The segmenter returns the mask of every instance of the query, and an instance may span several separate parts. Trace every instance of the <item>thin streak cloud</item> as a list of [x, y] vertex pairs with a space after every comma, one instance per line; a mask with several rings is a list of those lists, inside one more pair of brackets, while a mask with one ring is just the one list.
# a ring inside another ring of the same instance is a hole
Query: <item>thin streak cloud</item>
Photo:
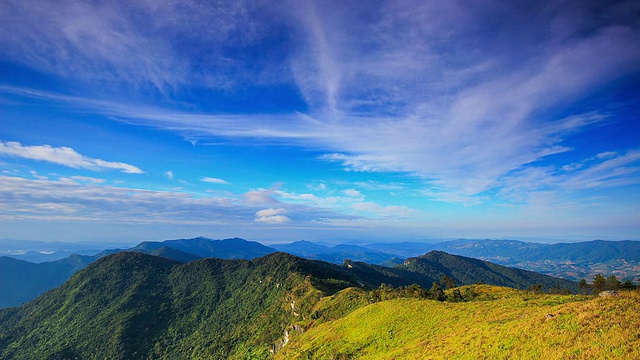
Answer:
[[53, 147], [49, 145], [43, 145], [25, 146], [18, 142], [4, 141], [0, 141], [0, 155], [7, 156], [18, 157], [26, 159], [49, 162], [73, 168], [79, 168], [93, 170], [117, 170], [124, 173], [137, 174], [141, 174], [145, 172], [135, 166], [129, 164], [118, 162], [111, 162], [87, 157], [80, 154], [71, 148], [67, 147]]

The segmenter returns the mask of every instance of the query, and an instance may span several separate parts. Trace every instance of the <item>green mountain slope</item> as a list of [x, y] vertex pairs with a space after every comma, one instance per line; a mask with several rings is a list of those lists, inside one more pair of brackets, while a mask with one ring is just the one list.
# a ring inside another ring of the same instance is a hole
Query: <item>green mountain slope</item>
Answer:
[[550, 244], [530, 243], [512, 240], [469, 240], [462, 239], [435, 244], [434, 249], [444, 251], [448, 253], [481, 259], [507, 266], [513, 266], [555, 276], [578, 281], [583, 277], [590, 281], [597, 273], [606, 276], [614, 275], [621, 279], [637, 280], [640, 261], [640, 241], [608, 241], [598, 240], [582, 242]]
[[[434, 278], [423, 273], [346, 261], [343, 265], [303, 259], [284, 253], [274, 253], [252, 260], [227, 260], [211, 258], [182, 263], [170, 259], [134, 252], [120, 252], [100, 259], [74, 275], [63, 285], [44, 294], [24, 306], [0, 311], [0, 358], [23, 359], [183, 359], [187, 358], [218, 359], [234, 358], [251, 359], [268, 358], [273, 350], [282, 346], [295, 324], [313, 319], [336, 319], [368, 303], [368, 290], [379, 287], [382, 282], [398, 287], [416, 283], [429, 285]], [[326, 302], [335, 292], [350, 288], [334, 301]]]
[[29, 301], [46, 291], [62, 284], [74, 273], [102, 257], [124, 251], [132, 251], [164, 257], [185, 263], [209, 256], [213, 256], [221, 258], [254, 258], [276, 251], [258, 243], [236, 238], [221, 240], [212, 240], [204, 238], [170, 240], [159, 242], [144, 242], [129, 250], [119, 249], [109, 249], [92, 256], [72, 255], [60, 260], [35, 264], [30, 262], [14, 260], [7, 257], [0, 257], [0, 308], [16, 306]]
[[204, 259], [184, 264], [168, 259], [132, 252], [122, 252], [101, 259], [74, 275], [63, 285], [44, 294], [25, 306], [0, 311], [0, 358], [31, 359], [75, 358], [88, 359], [103, 359], [190, 358], [267, 358], [272, 345], [282, 336], [286, 326], [306, 311], [306, 304], [313, 304], [323, 295], [357, 284], [351, 276], [339, 266], [305, 260], [283, 253], [272, 254], [253, 261], [239, 260]]
[[[76, 272], [102, 257], [123, 251], [119, 249], [105, 250], [93, 256], [87, 256], [74, 254], [56, 261], [39, 263], [33, 263], [6, 257], [0, 257], [0, 308], [16, 306], [32, 300], [39, 295], [64, 283]], [[137, 249], [136, 251], [184, 262], [194, 261], [201, 257], [164, 246], [152, 249]]]
[[[528, 292], [482, 285], [474, 285], [467, 288], [482, 295], [483, 301], [452, 303], [421, 299], [395, 299], [362, 306], [341, 317], [305, 325], [303, 332], [293, 332], [290, 342], [276, 355], [276, 359], [541, 359], [640, 359], [640, 340], [637, 326], [640, 322], [640, 294], [636, 292], [624, 293], [614, 298], [594, 298], [571, 295], [536, 295]], [[338, 293], [334, 297], [339, 299], [344, 294]]]
[[482, 260], [449, 254], [441, 251], [431, 251], [425, 255], [405, 260], [404, 264], [395, 266], [399, 269], [411, 271], [438, 280], [444, 276], [448, 276], [454, 279], [458, 285], [481, 283], [518, 288], [526, 288], [539, 283], [547, 290], [554, 288], [567, 289], [573, 292], [577, 292], [578, 284], [572, 281], [556, 278], [525, 270], [507, 267], [495, 264]]

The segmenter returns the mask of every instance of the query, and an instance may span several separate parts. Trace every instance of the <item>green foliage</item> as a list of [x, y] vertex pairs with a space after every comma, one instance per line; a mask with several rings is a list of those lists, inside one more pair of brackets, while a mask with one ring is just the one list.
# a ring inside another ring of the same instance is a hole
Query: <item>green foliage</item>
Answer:
[[584, 278], [580, 280], [579, 285], [579, 293], [585, 295], [589, 292], [591, 288], [590, 284], [588, 284]]
[[235, 358], [268, 358], [271, 347], [283, 334], [286, 327], [311, 310], [322, 294], [311, 285], [312, 272], [308, 278], [300, 274], [300, 269], [323, 271], [324, 264], [309, 264], [304, 260], [285, 254], [274, 254], [254, 261], [209, 259], [196, 261], [183, 265], [175, 261], [137, 253], [120, 253], [102, 259], [78, 273], [62, 286], [15, 310], [0, 312], [0, 358], [31, 359], [65, 357], [78, 357], [84, 359], [208, 358], [212, 359]]
[[[202, 259], [184, 264], [174, 260], [139, 253], [127, 252], [104, 257], [74, 275], [63, 285], [44, 294], [26, 305], [0, 312], [0, 358], [25, 359], [77, 358], [86, 359], [265, 359], [282, 346], [285, 335], [298, 338], [301, 332], [320, 324], [339, 320], [373, 303], [384, 304], [401, 298], [447, 300], [451, 302], [492, 301], [501, 296], [513, 296], [505, 290], [499, 293], [488, 286], [465, 286], [445, 291], [437, 281], [450, 284], [469, 280], [490, 282], [499, 280], [511, 284], [525, 283], [538, 278], [521, 270], [496, 267], [492, 264], [439, 253], [411, 260], [400, 268], [390, 268], [349, 261], [340, 266], [319, 261], [306, 260], [284, 253], [275, 253], [253, 260]], [[358, 354], [357, 349], [335, 351], [330, 356], [338, 357]]]
[[592, 285], [594, 293], [597, 294], [606, 289], [607, 280], [600, 274], [596, 274], [594, 278], [593, 285]]
[[[571, 281], [552, 277], [529, 271], [497, 265], [492, 263], [476, 259], [448, 254], [441, 251], [432, 251], [422, 256], [408, 259], [401, 265], [397, 265], [395, 269], [406, 270], [424, 275], [432, 281], [427, 284], [420, 284], [427, 287], [431, 282], [444, 279], [450, 282], [446, 287], [457, 284], [473, 284], [482, 283], [515, 288], [527, 288], [535, 284], [542, 284], [543, 289], [550, 289], [554, 287], [559, 287], [574, 292], [578, 292], [578, 283]], [[448, 279], [454, 280], [451, 283]]]
[[563, 359], [572, 358], [587, 359], [598, 358], [617, 359], [640, 358], [640, 342], [635, 324], [640, 323], [640, 294], [633, 292], [622, 293], [620, 297], [607, 299], [575, 295], [535, 294], [530, 292], [484, 285], [474, 285], [450, 290], [449, 299], [454, 291], [473, 293], [477, 301], [460, 303], [440, 302], [428, 299], [402, 298], [379, 302], [362, 307], [341, 318], [308, 327], [304, 333], [296, 335], [286, 347], [276, 355], [275, 359], [416, 359], [420, 358], [439, 359]]
[[[351, 291], [352, 302], [336, 303], [320, 310], [315, 307], [322, 298], [354, 286], [370, 289], [379, 286], [381, 279], [390, 280], [388, 289], [384, 289], [384, 298], [390, 297], [395, 288], [390, 284], [410, 284], [414, 278], [422, 278], [419, 274], [359, 263], [339, 265], [301, 259], [284, 253], [274, 253], [255, 260], [226, 260], [211, 258], [184, 263], [130, 251], [104, 257], [71, 277], [68, 282], [18, 309], [0, 313], [0, 357], [21, 359], [66, 357], [123, 359], [224, 358], [266, 358], [291, 324], [310, 319], [321, 320], [341, 316], [369, 302], [367, 296]], [[422, 289], [413, 287], [413, 291], [422, 294]]]
[[541, 284], [531, 284], [533, 285], [529, 286], [528, 291], [532, 292], [536, 294], [540, 294], [543, 293], [543, 285]]
[[450, 277], [445, 275], [440, 280], [440, 282], [445, 289], [451, 289], [455, 287], [456, 287], [456, 281]]
[[440, 285], [436, 282], [433, 282], [432, 286], [430, 290], [430, 297], [435, 300], [440, 301], [444, 301], [446, 300], [446, 296], [444, 291]]

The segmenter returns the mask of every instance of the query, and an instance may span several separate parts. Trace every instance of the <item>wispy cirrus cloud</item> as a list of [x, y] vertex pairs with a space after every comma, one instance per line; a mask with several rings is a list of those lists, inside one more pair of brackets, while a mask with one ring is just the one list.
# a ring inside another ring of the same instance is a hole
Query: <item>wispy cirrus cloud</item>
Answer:
[[67, 147], [53, 147], [49, 145], [37, 145], [25, 146], [18, 142], [6, 141], [0, 141], [0, 155], [40, 161], [45, 161], [73, 168], [77, 168], [93, 170], [117, 170], [125, 173], [140, 174], [144, 172], [137, 167], [132, 165], [120, 162], [113, 162], [87, 157], [77, 153], [74, 149]]
[[228, 182], [222, 179], [218, 178], [209, 177], [205, 177], [201, 179], [201, 181], [209, 183], [218, 184], [229, 184]]
[[585, 190], [594, 189], [605, 189], [614, 187], [640, 184], [640, 150], [631, 150], [621, 154], [607, 152], [598, 154], [581, 162], [562, 166], [528, 167], [517, 171], [501, 179], [502, 185], [500, 195], [511, 200], [528, 202], [536, 200], [540, 193], [563, 193], [566, 198]]
[[[5, 91], [83, 107], [126, 123], [171, 130], [189, 139], [225, 138], [234, 141], [258, 140], [268, 144], [284, 143], [325, 153], [319, 158], [338, 163], [351, 171], [404, 172], [422, 178], [430, 189], [424, 193], [438, 199], [482, 200], [482, 193], [503, 186], [503, 179], [552, 155], [572, 151], [562, 139], [606, 122], [608, 114], [600, 110], [557, 112], [640, 69], [640, 34], [635, 14], [639, 7], [634, 1], [578, 6], [566, 1], [553, 1], [543, 7], [534, 3], [515, 5], [507, 1], [490, 1], [490, 5], [413, 1], [383, 1], [363, 8], [359, 2], [342, 2], [326, 6], [313, 1], [289, 2], [270, 10], [263, 2], [242, 2], [205, 6], [197, 1], [184, 4], [180, 2], [87, 4], [68, 0], [61, 4], [36, 7], [30, 2], [16, 2], [1, 17], [17, 29], [0, 37], [9, 58], [49, 73], [72, 77], [77, 69], [86, 77], [117, 75], [126, 82], [150, 84], [158, 89], [192, 90], [207, 87], [244, 92], [246, 78], [261, 84], [284, 84], [295, 88], [308, 107], [302, 111], [280, 113], [259, 109], [229, 113], [196, 111], [207, 107], [206, 100], [180, 98], [194, 112], [118, 102], [3, 87]], [[60, 15], [50, 22], [43, 21], [52, 10]], [[133, 14], [149, 20], [142, 28]], [[256, 56], [255, 47], [265, 50], [267, 56]], [[19, 24], [8, 21], [13, 17], [27, 20]], [[271, 18], [257, 15], [268, 10]]]

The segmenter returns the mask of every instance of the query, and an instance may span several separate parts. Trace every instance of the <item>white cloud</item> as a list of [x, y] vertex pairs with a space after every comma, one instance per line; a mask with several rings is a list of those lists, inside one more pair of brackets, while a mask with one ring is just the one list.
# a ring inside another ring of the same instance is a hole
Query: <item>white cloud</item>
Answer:
[[552, 166], [540, 167], [527, 167], [502, 178], [500, 195], [510, 200], [530, 202], [536, 201], [541, 192], [557, 194], [561, 192], [567, 196], [591, 189], [605, 189], [613, 187], [640, 184], [640, 150], [632, 150], [622, 154], [610, 154], [604, 157], [594, 157], [586, 159], [582, 162], [563, 166], [558, 169]]
[[46, 180], [49, 179], [45, 176], [39, 175], [36, 171], [32, 170], [31, 169], [30, 173], [35, 179], [42, 180]]
[[282, 208], [276, 209], [271, 208], [262, 210], [256, 212], [254, 221], [258, 223], [271, 224], [278, 225], [287, 223], [291, 221], [291, 219], [283, 214], [287, 213], [286, 209]]
[[169, 180], [173, 180], [174, 179], [174, 175], [172, 171], [167, 171], [166, 170], [165, 175]]
[[263, 189], [253, 190], [246, 192], [243, 196], [245, 200], [249, 202], [258, 204], [263, 203], [279, 203], [279, 201], [274, 198], [273, 195], [279, 195], [279, 189], [281, 186], [281, 184], [277, 184], [269, 189]]
[[136, 188], [112, 186], [90, 181], [78, 181], [68, 178], [63, 178], [56, 180], [36, 180], [6, 176], [0, 176], [0, 201], [3, 205], [0, 209], [0, 221], [34, 220], [43, 222], [56, 221], [114, 224], [153, 224], [213, 226], [221, 225], [244, 229], [255, 223], [272, 224], [287, 224], [291, 220], [285, 213], [296, 213], [296, 226], [325, 226], [330, 219], [348, 219], [354, 217], [339, 212], [303, 204], [291, 204], [277, 203], [277, 207], [264, 209], [264, 202], [257, 203], [240, 196], [229, 193], [204, 196], [195, 196], [191, 193], [178, 188], [171, 191], [159, 191]]
[[[36, 6], [27, 1], [12, 1], [0, 18], [15, 28], [0, 35], [0, 41], [8, 58], [41, 71], [82, 80], [124, 79], [132, 87], [149, 85], [162, 90], [183, 87], [233, 89], [237, 82], [280, 78], [289, 86], [297, 86], [308, 106], [308, 113], [279, 114], [182, 112], [75, 97], [31, 92], [27, 95], [84, 106], [123, 122], [173, 130], [194, 141], [213, 137], [299, 145], [324, 152], [323, 159], [341, 163], [346, 169], [358, 171], [402, 172], [415, 175], [429, 182], [442, 199], [467, 199], [501, 186], [501, 179], [548, 155], [571, 151], [561, 142], [566, 136], [602, 122], [607, 114], [589, 113], [559, 119], [550, 110], [572, 105], [602, 87], [637, 71], [640, 58], [640, 44], [636, 20], [621, 14], [619, 6], [629, 6], [628, 14], [637, 11], [637, 3], [577, 7], [556, 1], [543, 8], [529, 3], [516, 10], [507, 0], [486, 4], [412, 1], [382, 2], [366, 7], [357, 2], [325, 7], [312, 1], [273, 6], [272, 2], [231, 2], [208, 7], [182, 2], [85, 4], [72, 1]], [[263, 44], [273, 45], [278, 61], [254, 63], [255, 57], [214, 56], [226, 45], [241, 52], [248, 43], [250, 48]], [[267, 202], [270, 195], [250, 191], [245, 198]], [[269, 36], [284, 29], [288, 30], [286, 38], [278, 42]], [[495, 19], [500, 19], [500, 36], [496, 36]]]
[[201, 179], [201, 181], [209, 183], [218, 184], [228, 184], [228, 182], [222, 179], [209, 177], [205, 177]]
[[349, 197], [356, 198], [363, 198], [363, 196], [361, 192], [355, 189], [347, 189], [342, 191], [343, 194]]
[[328, 188], [327, 187], [325, 183], [320, 183], [316, 185], [310, 184], [306, 186], [311, 190], [316, 191], [324, 191]]
[[125, 173], [140, 174], [144, 172], [135, 166], [119, 162], [110, 162], [99, 159], [89, 158], [78, 153], [70, 147], [53, 147], [49, 145], [25, 146], [18, 142], [0, 141], [0, 155], [10, 156], [33, 160], [45, 161], [73, 168], [80, 168], [92, 170], [118, 170]]
[[72, 176], [71, 179], [79, 182], [90, 183], [99, 184], [104, 183], [107, 181], [105, 179], [95, 178], [96, 177], [78, 176]]

